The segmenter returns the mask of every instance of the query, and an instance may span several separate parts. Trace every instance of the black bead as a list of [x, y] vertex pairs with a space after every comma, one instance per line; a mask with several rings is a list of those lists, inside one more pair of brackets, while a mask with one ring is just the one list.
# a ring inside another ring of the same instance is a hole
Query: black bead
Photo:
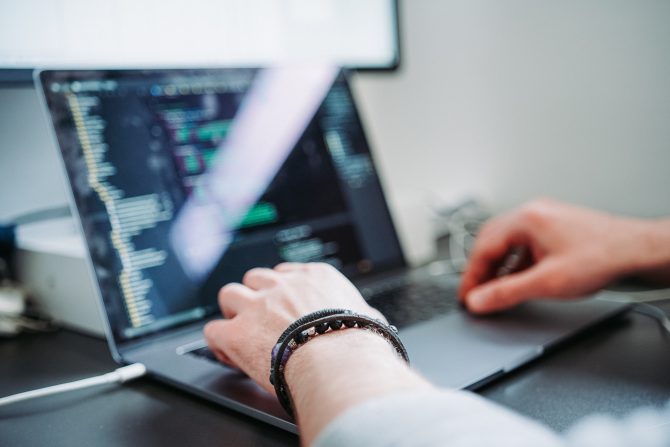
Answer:
[[273, 385], [274, 387], [274, 380], [273, 375], [275, 375], [271, 373], [270, 378], [269, 376], [269, 380], [272, 386]]
[[297, 344], [302, 344], [306, 342], [308, 340], [309, 336], [307, 332], [308, 331], [302, 331], [295, 336], [294, 339]]
[[354, 320], [344, 320], [343, 324], [348, 328], [352, 328], [356, 325], [356, 321]]
[[328, 330], [329, 326], [330, 325], [326, 322], [323, 322], [316, 325], [315, 329], [318, 334], [322, 334], [326, 332]]
[[330, 321], [329, 326], [334, 330], [338, 330], [342, 327], [343, 323], [341, 320], [335, 320], [331, 322]]

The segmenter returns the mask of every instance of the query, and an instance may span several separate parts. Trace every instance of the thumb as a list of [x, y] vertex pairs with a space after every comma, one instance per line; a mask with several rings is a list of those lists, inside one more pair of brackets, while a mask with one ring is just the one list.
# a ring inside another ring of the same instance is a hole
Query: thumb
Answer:
[[556, 268], [554, 263], [550, 261], [544, 261], [520, 272], [497, 278], [473, 289], [466, 297], [465, 301], [469, 310], [474, 313], [490, 313], [510, 308], [524, 301], [531, 299], [549, 295], [559, 269]]

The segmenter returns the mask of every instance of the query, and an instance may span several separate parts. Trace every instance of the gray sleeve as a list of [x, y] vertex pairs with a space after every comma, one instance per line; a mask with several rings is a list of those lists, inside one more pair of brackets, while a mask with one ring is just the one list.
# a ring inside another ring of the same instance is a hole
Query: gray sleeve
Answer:
[[620, 447], [666, 447], [670, 446], [670, 405], [666, 405], [663, 409], [646, 408], [639, 408], [625, 417], [620, 419], [605, 415], [597, 415], [589, 416], [576, 424], [565, 433], [566, 442], [571, 447], [593, 447], [597, 446]]
[[559, 447], [564, 445], [561, 439], [551, 431], [537, 423], [491, 403], [472, 393], [461, 391], [431, 390], [419, 392], [403, 393], [386, 396], [369, 401], [350, 409], [338, 417], [322, 431], [313, 444], [316, 447], [326, 447], [364, 445], [368, 447], [387, 446], [428, 446], [447, 445], [451, 447], [469, 446]]
[[538, 423], [488, 401], [472, 393], [462, 391], [435, 390], [429, 391], [399, 393], [371, 400], [346, 411], [327, 426], [313, 443], [314, 447], [328, 447], [362, 445], [370, 447], [385, 446], [428, 446], [447, 445], [451, 447], [501, 446], [566, 447], [653, 447], [670, 446], [670, 406], [662, 410], [641, 409], [621, 420], [605, 416], [591, 416], [580, 422], [561, 436]]

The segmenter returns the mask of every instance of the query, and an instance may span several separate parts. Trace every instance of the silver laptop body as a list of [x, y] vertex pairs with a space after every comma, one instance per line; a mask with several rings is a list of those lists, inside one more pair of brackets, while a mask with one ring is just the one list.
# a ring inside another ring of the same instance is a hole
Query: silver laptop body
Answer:
[[[439, 386], [472, 389], [524, 364], [586, 328], [624, 312], [627, 306], [595, 299], [567, 303], [535, 302], [494, 317], [480, 318], [468, 315], [455, 304], [456, 275], [433, 274], [430, 268], [409, 269], [404, 258], [345, 73], [330, 67], [231, 68], [182, 70], [44, 70], [35, 75], [54, 130], [75, 208], [87, 243], [90, 265], [114, 358], [120, 363], [142, 362], [156, 379], [295, 433], [295, 425], [274, 398], [242, 374], [210, 359], [201, 335], [204, 323], [220, 316], [216, 302], [217, 289], [229, 281], [239, 281], [247, 268], [274, 265], [283, 261], [328, 262], [339, 268], [363, 291], [372, 304], [381, 308], [389, 291], [394, 293], [396, 317], [413, 366]], [[418, 311], [426, 289], [449, 305], [426, 314]]]

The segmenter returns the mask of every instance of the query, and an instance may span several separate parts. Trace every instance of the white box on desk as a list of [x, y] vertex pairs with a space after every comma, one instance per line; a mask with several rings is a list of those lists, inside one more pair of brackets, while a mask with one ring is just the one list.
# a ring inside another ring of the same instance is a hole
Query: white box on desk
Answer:
[[88, 264], [83, 238], [71, 218], [67, 218], [27, 225], [18, 229], [17, 240], [16, 270], [19, 281], [28, 288], [38, 308], [60, 325], [95, 336], [104, 336], [104, 329], [96, 291]]

